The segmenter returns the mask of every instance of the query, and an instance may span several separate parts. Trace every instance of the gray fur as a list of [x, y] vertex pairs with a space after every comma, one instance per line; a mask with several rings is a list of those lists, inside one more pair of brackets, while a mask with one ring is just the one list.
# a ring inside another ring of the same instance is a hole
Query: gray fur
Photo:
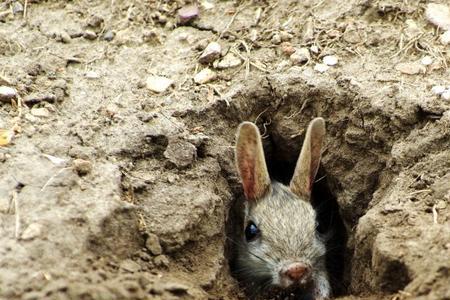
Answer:
[[278, 182], [272, 182], [272, 193], [256, 202], [246, 203], [245, 225], [250, 221], [254, 222], [261, 231], [261, 237], [248, 243], [244, 241], [238, 251], [238, 269], [247, 282], [261, 289], [271, 286], [279, 286], [279, 272], [283, 265], [290, 262], [301, 261], [312, 267], [311, 279], [315, 290], [310, 292], [316, 294], [317, 299], [323, 299], [329, 295], [330, 289], [325, 268], [325, 257], [326, 251], [324, 243], [317, 234], [316, 227], [316, 214], [309, 201], [302, 200], [292, 193], [289, 188]]
[[[312, 184], [320, 162], [321, 145], [325, 134], [325, 124], [323, 119], [317, 118], [311, 122], [306, 134], [305, 140], [293, 178], [289, 187], [277, 182], [269, 183], [268, 175], [258, 129], [253, 123], [245, 122], [241, 125], [238, 131], [236, 158], [238, 170], [241, 177], [246, 194], [244, 227], [252, 221], [260, 231], [260, 235], [249, 241], [243, 240], [238, 250], [237, 269], [238, 275], [257, 292], [273, 286], [281, 288], [301, 288], [318, 300], [327, 299], [330, 295], [330, 286], [325, 266], [325, 258], [326, 250], [324, 242], [317, 233], [316, 213], [310, 202]], [[299, 265], [306, 268], [306, 272], [294, 279], [286, 275], [287, 271], [291, 271], [293, 265]]]

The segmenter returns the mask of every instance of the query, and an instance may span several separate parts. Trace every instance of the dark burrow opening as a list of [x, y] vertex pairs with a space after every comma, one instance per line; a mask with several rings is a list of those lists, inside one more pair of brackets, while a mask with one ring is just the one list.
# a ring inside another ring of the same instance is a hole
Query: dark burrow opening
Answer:
[[[330, 180], [327, 176], [326, 170], [321, 166], [319, 169], [313, 188], [312, 197], [312, 204], [317, 213], [318, 229], [319, 233], [327, 236], [326, 243], [327, 252], [326, 257], [326, 266], [334, 297], [347, 294], [348, 288], [348, 270], [350, 270], [350, 257], [346, 250], [347, 238], [348, 238], [345, 226], [339, 212], [339, 206], [331, 187]], [[298, 148], [293, 151], [285, 149], [283, 142], [279, 143], [280, 136], [274, 139], [269, 130], [269, 134], [263, 141], [267, 166], [272, 180], [288, 185], [293, 175], [297, 160], [303, 142], [299, 143]], [[244, 217], [243, 213], [245, 200], [239, 182], [233, 182], [232, 189], [235, 196], [232, 206], [230, 210], [229, 221], [227, 225], [227, 235], [229, 239], [227, 246], [227, 256], [230, 262], [230, 269], [232, 273], [238, 280], [236, 259], [237, 257], [237, 245], [244, 240], [243, 235], [243, 227]], [[248, 298], [267, 299], [303, 299], [300, 292], [294, 290], [287, 293], [277, 291], [274, 293], [265, 294], [261, 297], [254, 297], [257, 295], [252, 287], [242, 285], [243, 291]], [[287, 153], [285, 151], [291, 151], [290, 155], [279, 155]]]

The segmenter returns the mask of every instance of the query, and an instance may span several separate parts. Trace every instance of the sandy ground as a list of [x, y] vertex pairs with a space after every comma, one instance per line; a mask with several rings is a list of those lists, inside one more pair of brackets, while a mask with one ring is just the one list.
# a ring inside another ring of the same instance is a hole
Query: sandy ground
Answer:
[[[0, 2], [0, 86], [13, 88], [18, 94], [0, 99], [0, 299], [246, 299], [246, 292], [230, 274], [229, 261], [233, 259], [233, 246], [226, 237], [235, 236], [242, 191], [233, 162], [233, 147], [236, 128], [242, 120], [254, 121], [269, 138], [265, 140], [268, 160], [272, 162], [271, 171], [288, 178], [298, 154], [308, 122], [317, 115], [326, 118], [328, 135], [316, 195], [331, 202], [324, 216], [334, 215], [339, 251], [330, 251], [330, 270], [334, 258], [340, 258], [332, 272], [335, 294], [343, 299], [450, 299], [450, 101], [432, 91], [433, 86], [450, 87], [450, 48], [439, 40], [443, 32], [425, 18], [428, 1], [360, 1], [356, 0], [294, 1], [199, 1], [199, 17], [181, 25], [178, 10], [189, 4], [182, 1], [6, 1]], [[217, 42], [221, 49], [208, 57], [201, 56], [210, 42]]]

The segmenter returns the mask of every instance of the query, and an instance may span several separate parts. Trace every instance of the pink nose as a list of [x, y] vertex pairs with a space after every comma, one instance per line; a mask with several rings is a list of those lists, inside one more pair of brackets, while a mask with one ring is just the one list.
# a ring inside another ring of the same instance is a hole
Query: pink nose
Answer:
[[288, 266], [286, 272], [285, 270], [285, 275], [294, 281], [298, 281], [308, 273], [309, 269], [308, 267], [301, 263], [293, 263]]

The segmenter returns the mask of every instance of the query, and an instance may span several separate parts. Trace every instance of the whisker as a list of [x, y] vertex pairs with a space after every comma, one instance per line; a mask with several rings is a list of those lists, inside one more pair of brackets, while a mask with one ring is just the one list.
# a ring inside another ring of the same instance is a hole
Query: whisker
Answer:
[[251, 251], [244, 247], [239, 243], [230, 238], [231, 237], [226, 236], [226, 238], [230, 240], [233, 243], [238, 246], [243, 248], [250, 254], [264, 262], [267, 263], [267, 261], [259, 256], [251, 252]]

